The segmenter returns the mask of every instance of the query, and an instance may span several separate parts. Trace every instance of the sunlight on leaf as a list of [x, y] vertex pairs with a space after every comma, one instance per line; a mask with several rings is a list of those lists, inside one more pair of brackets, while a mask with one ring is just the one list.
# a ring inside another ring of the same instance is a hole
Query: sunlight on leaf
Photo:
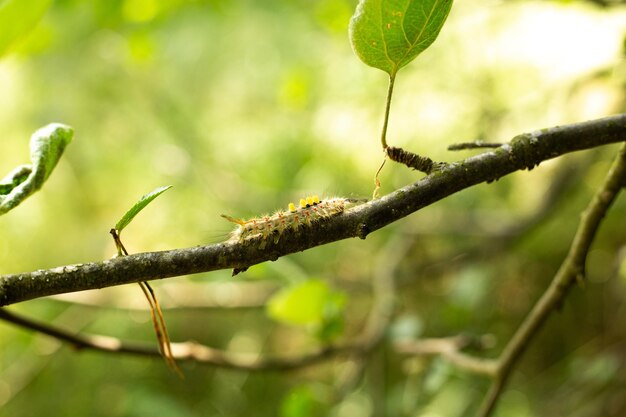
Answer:
[[393, 77], [401, 67], [405, 66], [432, 44], [438, 35], [450, 11], [452, 4], [452, 0], [361, 0], [350, 22], [349, 33], [352, 46], [358, 57], [367, 65], [383, 70]]
[[64, 151], [65, 147], [71, 142], [73, 135], [73, 129], [66, 125], [54, 123], [37, 130], [31, 137], [30, 143], [31, 159], [32, 165], [21, 165], [16, 168], [0, 181], [0, 216], [14, 208], [36, 191], [40, 189], [50, 175]]
[[30, 33], [44, 16], [51, 3], [51, 0], [31, 0], [27, 1], [21, 0], [0, 0], [0, 57], [13, 46]]
[[115, 226], [115, 228], [119, 234], [132, 220], [141, 211], [156, 198], [161, 194], [171, 188], [173, 186], [169, 185], [167, 186], [160, 187], [141, 197], [139, 201], [129, 210], [125, 213]]

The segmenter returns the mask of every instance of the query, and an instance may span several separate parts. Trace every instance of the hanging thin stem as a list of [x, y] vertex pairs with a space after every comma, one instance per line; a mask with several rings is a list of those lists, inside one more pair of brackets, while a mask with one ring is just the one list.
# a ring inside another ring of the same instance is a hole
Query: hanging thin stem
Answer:
[[[152, 321], [156, 336], [159, 343], [159, 349], [168, 366], [181, 378], [185, 377], [176, 363], [171, 347], [171, 343], [162, 312], [156, 296], [150, 285], [145, 281], [138, 282], [149, 304]], [[128, 256], [128, 252], [121, 241], [119, 230], [114, 228], [109, 231], [113, 237], [117, 250], [119, 256]]]
[[154, 291], [148, 283], [144, 281], [139, 283], [140, 286], [150, 306], [151, 317], [161, 353], [169, 367], [182, 379], [184, 379], [184, 375], [174, 359], [169, 336], [161, 309]]
[[381, 134], [381, 144], [384, 151], [388, 147], [386, 139], [386, 135], [388, 126], [388, 122], [392, 97], [395, 79], [395, 73], [394, 75], [390, 75], [387, 95], [385, 112], [384, 121]]
[[387, 156], [386, 152], [388, 147], [386, 139], [391, 102], [393, 91], [395, 79], [395, 74], [390, 74], [389, 81], [386, 103], [384, 119], [381, 135], [381, 144], [385, 155], [381, 164], [375, 176], [375, 188], [373, 192], [373, 199], [378, 199], [381, 185], [379, 178], [379, 175], [382, 169], [385, 164]]

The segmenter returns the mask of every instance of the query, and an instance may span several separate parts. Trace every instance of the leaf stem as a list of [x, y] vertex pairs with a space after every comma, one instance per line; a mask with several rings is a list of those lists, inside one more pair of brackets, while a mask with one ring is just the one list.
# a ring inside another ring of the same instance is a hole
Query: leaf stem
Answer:
[[381, 136], [381, 143], [384, 151], [388, 146], [386, 140], [386, 136], [388, 124], [391, 102], [393, 91], [395, 80], [395, 74], [390, 75], [386, 102], [386, 106], [383, 126]]

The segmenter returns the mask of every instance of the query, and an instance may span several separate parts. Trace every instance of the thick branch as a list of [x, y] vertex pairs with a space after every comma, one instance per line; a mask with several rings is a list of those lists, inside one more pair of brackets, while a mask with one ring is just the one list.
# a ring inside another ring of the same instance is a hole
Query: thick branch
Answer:
[[241, 269], [269, 260], [275, 260], [282, 256], [343, 239], [354, 237], [365, 238], [368, 234], [454, 193], [480, 183], [493, 181], [518, 170], [531, 169], [543, 161], [571, 152], [626, 140], [626, 114], [591, 121], [547, 129], [517, 136], [509, 143], [497, 149], [448, 165], [418, 181], [373, 201], [356, 207], [340, 215], [319, 222], [316, 226], [298, 234], [285, 234], [278, 243], [269, 245], [262, 251], [253, 242], [242, 243], [231, 241], [212, 245], [158, 252], [142, 253], [100, 262], [65, 266], [25, 273], [0, 276], [0, 306], [6, 305], [49, 295], [113, 286], [130, 283], [230, 268]]
[[[389, 242], [379, 256], [376, 271], [373, 275], [373, 305], [362, 332], [350, 342], [320, 348], [312, 352], [289, 356], [263, 356], [256, 354], [235, 353], [213, 348], [195, 342], [171, 343], [172, 358], [181, 361], [191, 361], [221, 367], [250, 371], [285, 370], [301, 368], [340, 356], [356, 356], [362, 358], [374, 350], [382, 340], [391, 320], [395, 304], [395, 280], [394, 276], [397, 267], [409, 248], [405, 237]], [[71, 345], [77, 349], [94, 350], [107, 353], [128, 354], [143, 356], [162, 356], [161, 350], [152, 344], [123, 341], [114, 337], [99, 335], [80, 334], [46, 323], [23, 316], [0, 307], [0, 319], [26, 329], [32, 330], [55, 338]]]

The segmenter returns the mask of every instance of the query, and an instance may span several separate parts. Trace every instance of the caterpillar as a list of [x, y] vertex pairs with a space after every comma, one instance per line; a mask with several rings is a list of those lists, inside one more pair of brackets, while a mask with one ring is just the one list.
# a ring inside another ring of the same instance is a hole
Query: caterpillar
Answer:
[[320, 200], [317, 194], [300, 199], [298, 207], [293, 203], [289, 203], [287, 211], [278, 211], [273, 214], [247, 220], [239, 219], [224, 214], [220, 216], [231, 222], [237, 224], [237, 228], [231, 233], [231, 239], [241, 242], [254, 241], [259, 240], [259, 249], [264, 249], [269, 241], [277, 243], [283, 233], [290, 231], [297, 232], [300, 228], [312, 226], [323, 219], [335, 216], [343, 212], [351, 205], [366, 201], [357, 199], [335, 198]]

